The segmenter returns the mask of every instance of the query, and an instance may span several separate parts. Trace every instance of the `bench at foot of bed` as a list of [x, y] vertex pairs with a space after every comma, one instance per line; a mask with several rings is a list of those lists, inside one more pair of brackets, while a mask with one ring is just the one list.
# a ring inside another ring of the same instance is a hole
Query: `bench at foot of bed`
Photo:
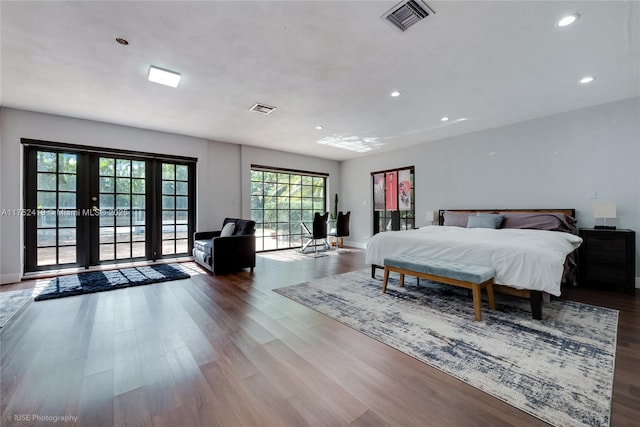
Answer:
[[[495, 292], [527, 298], [529, 299], [532, 313], [532, 318], [536, 320], [542, 320], [542, 314], [543, 294], [541, 291], [527, 290], [519, 290], [507, 286], [494, 284], [493, 287]], [[371, 264], [371, 277], [375, 278], [376, 269], [385, 269], [382, 265]]]
[[475, 321], [481, 321], [481, 289], [486, 289], [490, 308], [495, 311], [495, 301], [493, 289], [493, 279], [495, 275], [495, 270], [488, 267], [434, 259], [424, 259], [408, 256], [385, 258], [384, 276], [382, 288], [382, 293], [386, 292], [389, 271], [400, 273], [400, 287], [404, 287], [404, 274], [472, 290], [475, 315]]

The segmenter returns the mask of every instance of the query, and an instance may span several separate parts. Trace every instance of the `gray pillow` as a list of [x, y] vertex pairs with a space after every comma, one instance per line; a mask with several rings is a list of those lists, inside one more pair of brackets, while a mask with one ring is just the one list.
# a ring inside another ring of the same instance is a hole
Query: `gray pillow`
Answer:
[[471, 213], [465, 212], [457, 212], [445, 211], [443, 215], [444, 219], [443, 226], [451, 226], [466, 227], [468, 223], [468, 219]]
[[477, 213], [476, 216], [487, 217], [489, 217], [494, 218], [495, 222], [495, 229], [500, 228], [505, 218], [505, 215], [500, 214], [482, 213]]
[[496, 229], [497, 227], [496, 220], [493, 216], [483, 215], [482, 216], [478, 215], [471, 215], [468, 219], [467, 228], [485, 228]]
[[576, 219], [563, 213], [541, 212], [504, 212], [505, 217], [504, 224], [504, 228], [531, 229], [537, 229], [553, 231], [569, 232], [573, 234], [577, 234]]
[[228, 237], [233, 235], [233, 232], [235, 228], [235, 224], [232, 222], [228, 222], [228, 223], [224, 225], [223, 229], [221, 230], [220, 237]]

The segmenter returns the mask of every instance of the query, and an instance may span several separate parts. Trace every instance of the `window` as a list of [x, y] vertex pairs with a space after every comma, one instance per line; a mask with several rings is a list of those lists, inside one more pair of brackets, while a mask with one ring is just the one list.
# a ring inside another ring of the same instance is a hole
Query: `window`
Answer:
[[276, 169], [252, 165], [251, 178], [251, 219], [256, 222], [256, 249], [260, 251], [298, 247], [302, 246], [302, 229], [301, 222], [311, 225], [315, 212], [326, 213], [326, 174]]
[[405, 230], [415, 228], [415, 209], [414, 166], [374, 172], [371, 173], [372, 179], [373, 201], [373, 234], [383, 231], [396, 230]]

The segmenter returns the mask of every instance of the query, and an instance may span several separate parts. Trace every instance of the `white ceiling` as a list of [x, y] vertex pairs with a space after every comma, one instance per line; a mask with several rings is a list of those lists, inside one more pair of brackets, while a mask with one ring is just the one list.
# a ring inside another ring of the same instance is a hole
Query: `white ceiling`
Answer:
[[[17, 108], [177, 133], [340, 160], [357, 157], [364, 154], [314, 143], [323, 138], [355, 138], [384, 143], [378, 152], [640, 95], [640, 2], [636, 1], [426, 1], [436, 13], [403, 33], [380, 19], [397, 1], [207, 1], [133, 1], [13, 2], [1, 1], [1, 106]], [[151, 64], [182, 73], [180, 85], [174, 89], [146, 81]], [[582, 16], [574, 25], [560, 29], [554, 24], [563, 15], [577, 12]], [[257, 101], [278, 107], [271, 115], [261, 115], [248, 110]], [[598, 76], [589, 86], [577, 83], [585, 74]], [[131, 42], [125, 48], [114, 41], [121, 36]], [[397, 99], [388, 96], [393, 89], [403, 93]], [[452, 118], [447, 124], [440, 121], [442, 115]]]

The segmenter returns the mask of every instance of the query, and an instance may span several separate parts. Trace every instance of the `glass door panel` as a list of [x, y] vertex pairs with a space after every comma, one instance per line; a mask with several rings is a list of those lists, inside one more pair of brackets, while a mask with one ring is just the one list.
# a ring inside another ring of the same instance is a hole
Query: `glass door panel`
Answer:
[[35, 197], [37, 218], [35, 222], [36, 230], [36, 250], [35, 267], [77, 264], [77, 234], [76, 227], [77, 205], [76, 195], [77, 189], [77, 154], [37, 150], [35, 154], [36, 160], [36, 192]]
[[170, 163], [162, 163], [161, 168], [161, 198], [162, 212], [161, 216], [162, 228], [162, 255], [178, 255], [188, 254], [189, 248], [189, 206], [190, 202], [189, 187], [189, 166]]
[[145, 192], [146, 166], [146, 161], [106, 157], [100, 157], [98, 161], [99, 217], [99, 261], [127, 260], [146, 257], [146, 196]]

